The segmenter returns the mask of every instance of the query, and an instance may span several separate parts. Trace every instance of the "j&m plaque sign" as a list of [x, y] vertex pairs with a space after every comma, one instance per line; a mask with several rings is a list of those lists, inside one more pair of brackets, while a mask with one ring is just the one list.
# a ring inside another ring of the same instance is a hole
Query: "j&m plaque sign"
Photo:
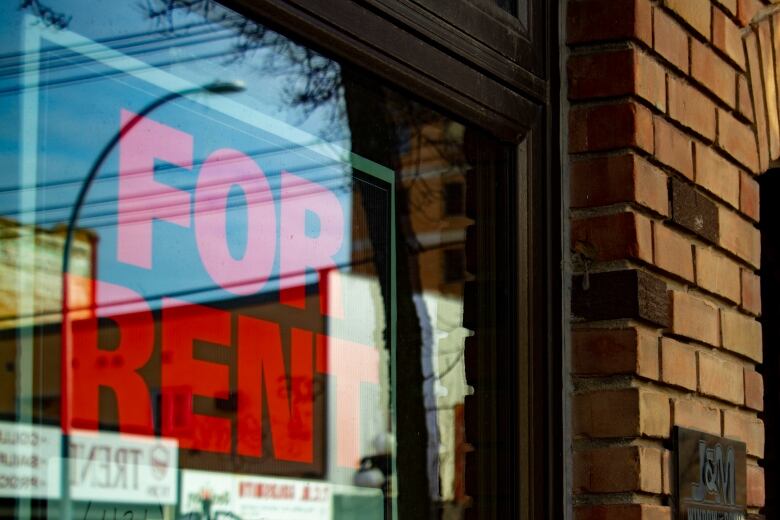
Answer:
[[747, 516], [746, 509], [746, 445], [741, 442], [678, 427], [675, 432], [677, 475], [677, 520], [745, 520]]

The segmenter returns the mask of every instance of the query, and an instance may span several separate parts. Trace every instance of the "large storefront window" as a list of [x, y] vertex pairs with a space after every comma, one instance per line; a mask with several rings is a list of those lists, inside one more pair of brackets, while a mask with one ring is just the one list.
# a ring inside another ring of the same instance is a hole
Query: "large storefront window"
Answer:
[[0, 514], [4, 518], [376, 519], [490, 517], [517, 499], [520, 452], [517, 354], [511, 314], [516, 150], [360, 70], [333, 60], [210, 0], [66, 1], [4, 3], [0, 10], [0, 111], [3, 115], [0, 156]]

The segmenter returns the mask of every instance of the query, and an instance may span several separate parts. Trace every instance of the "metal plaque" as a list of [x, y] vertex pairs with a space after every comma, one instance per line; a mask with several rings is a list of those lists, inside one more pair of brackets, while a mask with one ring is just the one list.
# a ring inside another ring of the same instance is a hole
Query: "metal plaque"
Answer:
[[746, 447], [745, 443], [678, 427], [675, 432], [677, 477], [676, 488], [677, 520], [745, 520], [747, 516], [746, 507]]

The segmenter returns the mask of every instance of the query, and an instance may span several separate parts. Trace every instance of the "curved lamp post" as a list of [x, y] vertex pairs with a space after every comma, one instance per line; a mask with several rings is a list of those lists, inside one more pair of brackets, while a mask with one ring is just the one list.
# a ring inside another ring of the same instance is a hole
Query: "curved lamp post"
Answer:
[[69, 470], [69, 434], [71, 415], [70, 377], [71, 349], [67, 327], [68, 299], [68, 283], [67, 276], [69, 269], [73, 237], [76, 225], [88, 192], [103, 164], [123, 136], [147, 115], [163, 105], [178, 98], [198, 93], [219, 94], [229, 94], [243, 91], [245, 87], [242, 81], [218, 81], [167, 94], [153, 101], [147, 105], [131, 119], [125, 122], [104, 146], [89, 170], [80, 188], [68, 220], [63, 248], [62, 271], [62, 313], [63, 332], [62, 366], [63, 382], [66, 386], [63, 398], [61, 414], [65, 414], [65, 421], [68, 431], [63, 432], [63, 457], [61, 463], [61, 478], [60, 519], [65, 520], [72, 520], [72, 510], [70, 497]]
[[128, 132], [144, 117], [161, 106], [175, 99], [200, 92], [215, 94], [225, 94], [241, 92], [245, 89], [243, 82], [237, 81], [230, 82], [216, 82], [176, 92], [172, 92], [153, 101], [122, 126], [105, 145], [94, 162], [82, 184], [71, 212], [67, 225], [63, 254], [62, 273], [68, 273], [70, 263], [70, 252], [74, 230], [87, 194], [102, 165], [118, 143], [122, 136]]

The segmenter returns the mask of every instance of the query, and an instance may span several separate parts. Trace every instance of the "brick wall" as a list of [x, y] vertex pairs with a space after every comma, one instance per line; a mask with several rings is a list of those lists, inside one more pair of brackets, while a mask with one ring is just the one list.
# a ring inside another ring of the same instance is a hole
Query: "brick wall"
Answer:
[[576, 519], [671, 519], [671, 430], [677, 425], [735, 438], [748, 443], [747, 496], [750, 513], [759, 513], [765, 498], [763, 471], [759, 464], [764, 452], [763, 379], [756, 370], [762, 360], [761, 304], [758, 272], [760, 265], [758, 186], [755, 177], [780, 155], [780, 119], [778, 111], [780, 41], [780, 15], [768, 1], [750, 0], [569, 0], [567, 7], [568, 80], [572, 266], [572, 419], [574, 456], [573, 489]]

